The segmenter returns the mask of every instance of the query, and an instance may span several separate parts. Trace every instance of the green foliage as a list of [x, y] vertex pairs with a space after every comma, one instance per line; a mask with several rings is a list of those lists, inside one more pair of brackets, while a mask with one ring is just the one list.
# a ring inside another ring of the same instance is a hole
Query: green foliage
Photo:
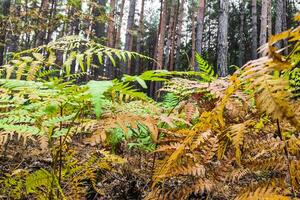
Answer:
[[208, 78], [206, 79], [209, 80], [214, 80], [217, 76], [217, 75], [214, 71], [212, 66], [208, 64], [209, 63], [200, 56], [202, 55], [198, 55], [200, 54], [196, 52], [195, 59], [197, 63], [197, 64], [199, 67], [200, 72], [204, 73]]
[[88, 92], [91, 96], [91, 102], [94, 108], [94, 111], [97, 117], [98, 118], [99, 118], [102, 112], [103, 106], [108, 103], [108, 99], [105, 97], [104, 93], [108, 91], [113, 85], [112, 81], [89, 81], [86, 86], [89, 88], [88, 91]]
[[179, 104], [180, 100], [178, 96], [176, 94], [172, 93], [165, 93], [167, 94], [163, 95], [163, 99], [161, 103], [159, 104], [162, 106], [168, 109], [172, 108]]
[[[91, 40], [87, 40], [77, 36], [66, 36], [68, 37], [61, 38], [44, 46], [39, 47], [14, 54], [14, 58], [8, 62], [8, 64], [4, 65], [6, 79], [13, 78], [19, 79], [36, 80], [45, 79], [49, 77], [60, 76], [70, 78], [70, 75], [75, 76], [73, 71], [71, 75], [71, 69], [75, 70], [76, 64], [81, 68], [74, 72], [79, 76], [83, 76], [87, 70], [103, 65], [104, 60], [108, 59], [116, 68], [117, 64], [117, 59], [122, 62], [137, 57], [144, 59], [152, 59], [137, 53], [110, 48], [97, 43]], [[61, 65], [58, 64], [55, 52], [58, 52], [64, 55], [66, 61]]]
[[112, 147], [113, 152], [116, 152], [119, 145], [123, 142], [128, 141], [126, 142], [127, 144], [129, 149], [134, 148], [147, 152], [152, 152], [155, 148], [155, 144], [154, 144], [149, 130], [146, 126], [141, 123], [137, 122], [138, 123], [136, 127], [135, 128], [128, 126], [128, 132], [126, 132], [121, 128], [117, 127], [110, 130], [108, 136], [107, 140], [108, 144]]

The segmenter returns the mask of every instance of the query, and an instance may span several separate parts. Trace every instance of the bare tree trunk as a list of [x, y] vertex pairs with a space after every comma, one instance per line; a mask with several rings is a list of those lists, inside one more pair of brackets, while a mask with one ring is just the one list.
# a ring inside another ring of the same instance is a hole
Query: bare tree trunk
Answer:
[[[284, 4], [283, 0], [277, 0], [276, 5], [276, 10], [275, 27], [275, 34], [277, 34], [282, 32], [283, 20], [283, 16]], [[283, 43], [279, 42], [275, 45], [279, 48], [281, 48]]]
[[[5, 45], [6, 35], [6, 25], [7, 21], [2, 19], [1, 21], [0, 19], [0, 66], [4, 64]], [[11, 4], [10, 0], [3, 0], [2, 2], [1, 9], [0, 15], [1, 14], [5, 17], [9, 15], [10, 13], [10, 6]]]
[[218, 30], [218, 48], [217, 67], [219, 76], [221, 76], [223, 77], [228, 75], [227, 56], [228, 52], [228, 16], [229, 4], [229, 0], [220, 0], [220, 10]]
[[[11, 52], [15, 52], [19, 51], [19, 47], [20, 47], [19, 43], [20, 37], [20, 33], [19, 33], [13, 30], [17, 29], [17, 24], [10, 24], [11, 31], [8, 31], [8, 32], [6, 36], [11, 41], [7, 44], [5, 52], [6, 51]], [[21, 12], [22, 14], [21, 8], [21, 4], [15, 4], [15, 8], [14, 13], [10, 13], [10, 15], [15, 15], [13, 16], [18, 18], [21, 17]]]
[[[197, 17], [197, 26], [196, 43], [196, 49], [197, 53], [201, 55], [202, 53], [202, 45], [203, 35], [204, 25], [205, 7], [205, 0], [200, 0], [199, 3], [199, 7]], [[199, 66], [197, 66], [198, 68], [199, 71]]]
[[115, 7], [116, 1], [114, 0], [110, 0], [110, 10], [111, 8], [108, 18], [109, 18], [108, 21], [107, 39], [107, 46], [110, 47], [114, 47], [114, 32], [115, 18], [114, 20], [115, 12]]
[[269, 0], [268, 3], [268, 12], [267, 16], [268, 15], [267, 19], [268, 23], [267, 21], [268, 26], [267, 24], [268, 34], [268, 39], [272, 34], [272, 0]]
[[257, 57], [257, 41], [258, 37], [257, 26], [257, 0], [252, 0], [251, 3], [252, 20], [252, 32], [251, 37], [252, 35], [252, 41], [251, 39], [252, 43], [251, 49], [252, 55], [252, 59], [256, 59]]
[[[108, 18], [107, 38], [107, 46], [110, 47], [114, 47], [115, 37], [115, 18], [116, 4], [116, 0], [110, 0], [110, 11], [108, 16], [109, 20]], [[103, 75], [111, 78], [115, 75], [113, 75], [114, 70], [112, 64], [107, 57], [105, 60], [105, 67]]]
[[[132, 50], [133, 38], [132, 33], [134, 26], [134, 20], [136, 5], [136, 0], [130, 0], [129, 10], [127, 22], [127, 26], [125, 42], [125, 50], [130, 51]], [[128, 60], [127, 66], [126, 70], [125, 70], [127, 74], [131, 74], [131, 62], [132, 61]]]
[[192, 69], [193, 67], [195, 71], [199, 71], [200, 70], [195, 67], [195, 59], [196, 43], [196, 38], [195, 21], [195, 15], [194, 2], [195, 4], [194, 0], [192, 2], [191, 14], [192, 20], [191, 18], [192, 30], [192, 54], [190, 64], [190, 68]]
[[115, 48], [118, 48], [116, 49], [120, 48], [120, 44], [121, 36], [120, 38], [121, 33], [122, 23], [124, 14], [124, 10], [125, 0], [122, 0], [120, 10], [119, 20], [117, 30], [116, 37]]
[[[39, 20], [40, 25], [46, 26], [45, 25], [47, 24], [47, 20], [49, 5], [49, 0], [42, 0], [40, 10], [40, 12], [43, 17], [43, 19], [42, 17], [40, 22]], [[46, 28], [42, 28], [42, 29], [38, 31], [37, 35], [37, 39], [36, 46], [39, 46], [44, 44], [46, 39], [47, 30]]]
[[268, 5], [268, 0], [262, 0], [261, 18], [261, 22], [260, 37], [260, 46], [261, 46], [266, 43], [267, 39], [266, 40], [267, 32], [267, 21]]
[[[93, 24], [93, 28], [95, 32], [95, 37], [98, 39], [105, 37], [105, 23], [101, 21], [97, 21]], [[99, 15], [103, 15], [105, 12], [105, 8], [106, 0], [97, 0], [97, 2], [99, 6], [100, 7], [93, 10], [93, 15], [95, 18], [101, 16]], [[95, 79], [98, 79], [99, 76], [103, 75], [103, 67], [95, 67], [93, 70], [93, 75]], [[95, 55], [94, 60], [94, 62], [98, 63], [99, 62]]]
[[[143, 41], [144, 29], [144, 6], [145, 0], [142, 0], [141, 3], [141, 7], [139, 23], [139, 27], [137, 35], [137, 45], [136, 50], [139, 54], [140, 52], [141, 54]], [[135, 74], [139, 74], [140, 73], [140, 69], [142, 67], [140, 66], [141, 62], [139, 61], [142, 61], [138, 58], [136, 59]]]
[[[282, 25], [283, 31], [287, 30], [287, 0], [283, 0], [283, 14]], [[288, 42], [286, 38], [284, 41], [283, 39], [284, 47], [286, 47], [288, 46]], [[286, 55], [288, 55], [288, 48], [285, 48], [284, 53]]]
[[[170, 54], [169, 58], [170, 56], [169, 61], [170, 59], [169, 64], [170, 62], [169, 67], [169, 71], [173, 71], [174, 69], [174, 59], [175, 47], [175, 43], [176, 29], [176, 25], [174, 25], [173, 28], [171, 38], [172, 36], [171, 45]], [[176, 16], [177, 19], [178, 11], [177, 9], [175, 14]]]
[[156, 57], [157, 61], [157, 69], [162, 69], [163, 67], [163, 56], [164, 52], [163, 51], [164, 47], [165, 33], [166, 20], [167, 10], [167, 0], [161, 0], [162, 4], [162, 8], [160, 20], [160, 25], [158, 38], [157, 47], [157, 53]]
[[244, 52], [245, 48], [244, 44], [245, 40], [244, 33], [244, 26], [245, 10], [243, 1], [240, 1], [240, 26], [239, 33], [240, 37], [239, 46], [239, 65], [240, 67], [243, 66], [244, 62]]
[[180, 51], [181, 47], [182, 31], [183, 26], [184, 10], [184, 6], [185, 0], [182, 0], [180, 3], [179, 9], [178, 20], [177, 34], [176, 55], [176, 59], [175, 70], [179, 70], [180, 60]]
[[168, 28], [168, 33], [166, 45], [166, 52], [165, 61], [165, 65], [168, 69], [170, 68], [169, 65], [170, 55], [172, 39], [173, 30], [175, 25], [175, 16], [176, 4], [176, 0], [172, 0], [171, 8], [170, 13], [170, 18]]

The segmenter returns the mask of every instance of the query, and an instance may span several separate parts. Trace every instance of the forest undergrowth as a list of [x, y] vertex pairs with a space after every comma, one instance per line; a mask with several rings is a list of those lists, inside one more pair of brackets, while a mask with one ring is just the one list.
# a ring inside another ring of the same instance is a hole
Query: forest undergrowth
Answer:
[[[216, 76], [213, 68], [197, 54], [196, 59], [201, 71], [171, 72], [163, 70], [148, 71], [136, 76], [124, 75], [120, 80], [91, 80], [89, 71], [106, 61], [114, 66], [133, 58], [152, 59], [140, 54], [109, 48], [75, 36], [70, 36], [37, 48], [18, 53], [5, 65], [1, 67], [0, 94], [0, 144], [1, 148], [0, 167], [0, 199], [258, 199], [300, 199], [300, 119], [299, 84], [300, 40], [300, 26], [269, 38], [269, 42], [260, 48], [261, 57], [248, 63], [234, 72], [231, 76], [221, 78]], [[159, 101], [150, 98], [142, 91], [156, 82], [164, 84], [157, 92]], [[283, 49], [277, 49], [276, 44], [284, 40], [288, 40], [289, 55], [284, 55]], [[64, 63], [56, 63], [57, 54], [64, 54]], [[295, 20], [300, 21], [300, 15], [296, 15]]]

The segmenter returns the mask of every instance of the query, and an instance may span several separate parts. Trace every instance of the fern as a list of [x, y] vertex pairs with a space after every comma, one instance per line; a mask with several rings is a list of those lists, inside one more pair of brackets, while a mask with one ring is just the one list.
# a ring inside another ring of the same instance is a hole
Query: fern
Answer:
[[195, 59], [197, 63], [197, 64], [199, 67], [200, 72], [202, 72], [206, 74], [208, 78], [208, 80], [212, 80], [217, 76], [213, 69], [213, 67], [208, 64], [208, 62], [203, 59], [199, 54], [199, 53], [196, 52]]

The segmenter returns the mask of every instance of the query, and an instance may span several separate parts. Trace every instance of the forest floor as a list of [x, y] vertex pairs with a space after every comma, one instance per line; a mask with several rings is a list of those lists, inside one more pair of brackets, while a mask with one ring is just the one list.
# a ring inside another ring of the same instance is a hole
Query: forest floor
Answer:
[[[104, 170], [97, 171], [97, 180], [96, 184], [97, 188], [101, 188], [102, 194], [98, 194], [89, 183], [85, 183], [88, 193], [81, 197], [81, 199], [86, 199], [90, 200], [95, 199], [103, 200], [114, 199], [118, 200], [125, 199], [123, 200], [129, 199], [133, 200], [142, 199], [150, 189], [153, 167], [153, 154], [148, 154], [139, 152], [136, 150], [127, 150], [129, 149], [121, 151], [117, 150], [116, 154], [125, 159], [125, 164], [114, 166], [112, 171]], [[45, 169], [50, 169], [52, 161], [51, 156], [45, 152], [41, 154], [33, 144], [30, 144], [26, 146], [20, 145], [20, 143], [11, 141], [5, 150], [1, 152], [0, 161], [0, 174], [1, 178], [5, 174], [12, 173], [19, 169], [25, 170], [32, 172], [42, 168]], [[85, 138], [77, 138], [72, 141], [72, 144], [68, 146], [68, 151], [72, 151], [76, 152], [76, 159], [83, 163], [86, 162], [90, 155], [97, 153], [100, 154], [99, 149], [110, 151], [111, 147], [105, 147], [98, 145], [92, 146], [84, 143]]]

